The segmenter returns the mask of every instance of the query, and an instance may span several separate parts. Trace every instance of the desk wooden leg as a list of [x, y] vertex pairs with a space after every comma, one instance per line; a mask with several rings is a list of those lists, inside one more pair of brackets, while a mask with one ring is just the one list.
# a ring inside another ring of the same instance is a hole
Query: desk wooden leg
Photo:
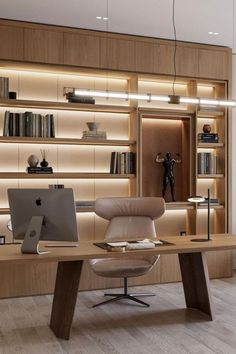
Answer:
[[179, 254], [179, 260], [184, 290], [186, 303], [187, 307], [197, 309], [203, 312], [209, 316], [212, 321], [213, 319], [213, 313], [209, 283], [209, 277], [206, 257], [206, 253], [198, 252], [196, 253], [185, 253]]
[[50, 324], [50, 327], [54, 333], [58, 338], [69, 339], [70, 335], [70, 331], [74, 313], [76, 303], [79, 284], [81, 272], [83, 261], [66, 261], [64, 262], [59, 262], [58, 264], [56, 281], [53, 301]]

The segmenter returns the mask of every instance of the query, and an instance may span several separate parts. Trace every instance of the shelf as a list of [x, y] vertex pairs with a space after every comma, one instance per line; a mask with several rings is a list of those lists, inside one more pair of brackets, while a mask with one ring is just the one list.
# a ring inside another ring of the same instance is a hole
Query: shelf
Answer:
[[[210, 205], [210, 209], [224, 209], [224, 206], [222, 205]], [[198, 204], [197, 209], [203, 209], [207, 210], [208, 207], [204, 205], [199, 205]]]
[[41, 101], [27, 100], [12, 100], [14, 99], [6, 100], [0, 99], [0, 107], [27, 108], [41, 109], [54, 110], [80, 111], [100, 112], [121, 113], [127, 113], [125, 114], [131, 113], [134, 109], [134, 107], [126, 106], [107, 105], [91, 104], [72, 103], [62, 102]]
[[207, 117], [212, 118], [210, 117], [214, 118], [215, 117], [224, 116], [224, 112], [218, 111], [207, 111], [201, 110], [197, 112], [197, 117], [199, 118], [203, 118]]
[[194, 209], [194, 207], [192, 203], [188, 202], [166, 202], [166, 210], [181, 210]]
[[31, 137], [19, 137], [5, 136], [1, 136], [0, 139], [0, 143], [6, 143], [29, 144], [46, 144], [69, 145], [91, 145], [114, 146], [126, 146], [135, 145], [136, 142], [133, 140], [125, 140], [107, 139], [103, 140], [89, 139], [84, 139], [62, 138], [53, 138]]
[[[79, 207], [81, 208], [76, 208], [76, 213], [85, 212], [94, 212], [94, 207]], [[10, 209], [8, 208], [0, 208], [0, 215], [10, 215]]]
[[167, 116], [170, 117], [173, 112], [178, 113], [174, 115], [177, 116], [175, 115], [179, 114], [179, 116], [186, 116], [193, 115], [195, 112], [192, 110], [181, 109], [175, 110], [176, 109], [165, 108], [143, 107], [139, 107], [138, 110], [141, 114], [155, 114], [159, 113]]
[[224, 143], [198, 143], [197, 146], [197, 148], [219, 148], [224, 147]]
[[199, 174], [198, 173], [197, 178], [201, 179], [216, 178], [224, 178], [224, 174]]
[[29, 174], [25, 172], [0, 172], [0, 179], [126, 179], [133, 178], [136, 176], [133, 174], [120, 174], [98, 173], [100, 172], [94, 173], [81, 172], [76, 173], [66, 172], [47, 174]]

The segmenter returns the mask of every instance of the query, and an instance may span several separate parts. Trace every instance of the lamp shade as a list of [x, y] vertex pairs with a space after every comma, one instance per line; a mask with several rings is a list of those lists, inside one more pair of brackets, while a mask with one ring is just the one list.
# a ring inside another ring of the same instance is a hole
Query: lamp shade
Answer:
[[205, 198], [201, 196], [190, 196], [188, 199], [189, 202], [197, 203], [202, 202], [206, 201], [205, 200]]

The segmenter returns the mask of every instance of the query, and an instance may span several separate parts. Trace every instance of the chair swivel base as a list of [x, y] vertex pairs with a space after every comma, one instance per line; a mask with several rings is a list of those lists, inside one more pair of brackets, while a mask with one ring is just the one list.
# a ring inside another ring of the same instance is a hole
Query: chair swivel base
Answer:
[[105, 304], [117, 301], [123, 299], [127, 299], [138, 303], [144, 306], [149, 307], [150, 305], [145, 302], [141, 301], [142, 300], [137, 299], [137, 295], [138, 297], [147, 296], [155, 296], [155, 294], [149, 293], [136, 293], [134, 294], [128, 293], [128, 281], [126, 277], [124, 279], [124, 293], [105, 293], [104, 296], [112, 296], [113, 298], [102, 302], [97, 304], [93, 305], [93, 307], [97, 307]]
[[113, 298], [102, 302], [94, 305], [93, 304], [93, 308], [106, 304], [113, 302], [115, 302], [122, 299], [127, 299], [138, 303], [147, 307], [151, 306], [149, 304], [142, 301], [133, 296], [134, 295], [128, 294], [105, 294], [105, 296], [113, 296]]

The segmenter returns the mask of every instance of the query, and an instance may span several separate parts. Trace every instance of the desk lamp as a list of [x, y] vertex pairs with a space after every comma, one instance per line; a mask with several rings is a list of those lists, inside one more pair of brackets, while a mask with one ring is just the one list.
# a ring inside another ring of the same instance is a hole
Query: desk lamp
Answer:
[[[206, 242], [211, 241], [210, 236], [210, 189], [208, 189], [208, 195], [207, 200], [208, 212], [207, 227], [208, 231], [207, 234], [207, 238], [203, 238], [193, 239], [190, 241], [194, 242]], [[201, 196], [190, 196], [188, 199], [189, 202], [197, 203], [205, 201], [205, 198]]]

